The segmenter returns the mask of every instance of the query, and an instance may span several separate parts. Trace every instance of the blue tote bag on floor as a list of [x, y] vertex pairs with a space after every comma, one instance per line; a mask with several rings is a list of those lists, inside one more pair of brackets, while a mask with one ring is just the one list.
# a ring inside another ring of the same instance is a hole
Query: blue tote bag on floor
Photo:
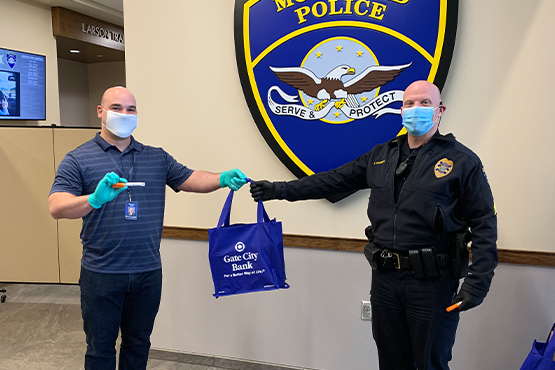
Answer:
[[289, 287], [286, 281], [283, 250], [282, 224], [274, 219], [270, 220], [260, 199], [258, 203], [257, 216], [257, 222], [253, 224], [230, 224], [230, 217], [231, 207], [234, 191], [231, 190], [224, 205], [217, 227], [209, 229], [209, 259], [215, 290], [214, 296], [217, 298], [221, 296], [285, 288]]
[[534, 341], [532, 348], [520, 370], [555, 370], [555, 341], [553, 338], [553, 334], [555, 330], [555, 324], [554, 324], [547, 339], [545, 343]]

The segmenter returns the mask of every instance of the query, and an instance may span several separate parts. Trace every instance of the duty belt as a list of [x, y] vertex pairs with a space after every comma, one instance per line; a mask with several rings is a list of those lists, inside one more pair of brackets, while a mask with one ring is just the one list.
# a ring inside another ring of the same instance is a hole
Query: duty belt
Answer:
[[382, 270], [394, 270], [411, 269], [416, 278], [435, 277], [439, 275], [439, 269], [448, 268], [450, 259], [447, 253], [436, 253], [434, 248], [422, 248], [422, 249], [403, 251], [394, 251], [387, 249], [382, 249], [379, 253], [379, 258], [375, 263], [377, 269]]

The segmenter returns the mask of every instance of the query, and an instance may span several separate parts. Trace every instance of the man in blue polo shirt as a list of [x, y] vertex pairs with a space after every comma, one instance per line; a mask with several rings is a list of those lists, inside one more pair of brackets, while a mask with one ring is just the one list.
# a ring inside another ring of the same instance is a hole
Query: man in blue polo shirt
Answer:
[[[119, 370], [146, 369], [150, 343], [150, 337], [160, 302], [162, 281], [161, 262], [159, 250], [163, 225], [166, 185], [177, 191], [208, 193], [226, 186], [236, 191], [245, 184], [245, 175], [236, 169], [217, 174], [204, 171], [194, 171], [179, 163], [162, 149], [143, 145], [130, 136], [137, 125], [137, 109], [134, 94], [122, 87], [114, 87], [105, 91], [96, 113], [101, 120], [101, 132], [94, 138], [68, 153], [59, 165], [49, 198], [50, 213], [55, 218], [84, 219], [81, 234], [83, 253], [80, 280], [82, 314], [87, 344], [84, 369], [116, 369], [115, 343], [120, 329], [122, 338], [119, 360]], [[131, 187], [124, 185], [128, 182], [144, 182], [144, 186]], [[113, 187], [118, 183], [124, 183], [122, 188]]]

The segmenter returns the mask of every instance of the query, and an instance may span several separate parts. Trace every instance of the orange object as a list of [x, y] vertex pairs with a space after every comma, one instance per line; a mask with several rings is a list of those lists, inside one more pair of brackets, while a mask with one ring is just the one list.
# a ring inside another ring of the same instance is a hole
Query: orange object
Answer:
[[450, 306], [445, 310], [448, 312], [450, 312], [454, 310], [460, 306], [462, 302], [463, 301], [459, 302], [458, 302]]
[[119, 182], [111, 186], [114, 188], [118, 188], [116, 189], [123, 188], [124, 186], [131, 187], [145, 187], [147, 183], [143, 182], [129, 182], [125, 183], [123, 182]]

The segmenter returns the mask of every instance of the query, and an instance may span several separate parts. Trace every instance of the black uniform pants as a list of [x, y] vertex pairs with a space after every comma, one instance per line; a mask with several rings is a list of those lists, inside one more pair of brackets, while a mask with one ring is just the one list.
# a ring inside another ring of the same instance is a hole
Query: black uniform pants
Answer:
[[446, 308], [450, 305], [458, 286], [458, 279], [453, 279], [447, 270], [441, 270], [440, 276], [434, 278], [416, 279], [410, 270], [374, 270], [372, 276], [371, 300], [372, 310], [372, 324], [373, 336], [377, 345], [378, 351], [380, 370], [449, 370], [448, 363], [451, 359], [459, 317], [459, 313], [447, 313]]

